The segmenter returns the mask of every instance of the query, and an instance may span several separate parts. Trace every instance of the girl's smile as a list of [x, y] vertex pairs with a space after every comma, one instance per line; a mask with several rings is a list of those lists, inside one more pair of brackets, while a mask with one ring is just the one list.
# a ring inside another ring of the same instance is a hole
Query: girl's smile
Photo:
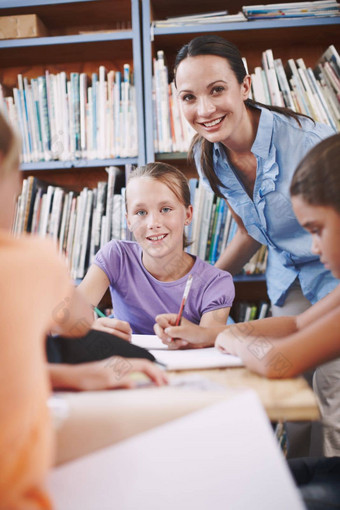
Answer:
[[183, 250], [183, 239], [184, 225], [189, 224], [192, 218], [192, 206], [185, 207], [170, 188], [164, 183], [148, 177], [140, 177], [129, 180], [126, 193], [127, 205], [127, 222], [129, 229], [133, 233], [136, 240], [143, 250], [143, 264], [150, 273], [159, 275], [160, 266], [165, 273], [174, 271], [174, 261], [189, 257]]

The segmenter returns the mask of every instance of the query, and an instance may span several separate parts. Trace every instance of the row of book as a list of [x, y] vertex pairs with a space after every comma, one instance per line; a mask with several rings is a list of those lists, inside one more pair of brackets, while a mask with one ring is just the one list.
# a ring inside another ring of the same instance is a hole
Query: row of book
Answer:
[[329, 125], [335, 130], [340, 130], [340, 58], [335, 46], [331, 45], [324, 53], [314, 70], [306, 66], [303, 59], [287, 59], [286, 71], [280, 58], [275, 59], [272, 50], [266, 50], [262, 55], [262, 68], [257, 66], [251, 74], [252, 80], [252, 91], [253, 99], [260, 102], [277, 106], [285, 106], [295, 111], [309, 115], [317, 121]]
[[158, 28], [169, 27], [179, 27], [183, 26], [222, 23], [231, 23], [261, 19], [294, 18], [302, 18], [340, 16], [340, 4], [335, 0], [317, 0], [313, 2], [296, 2], [272, 4], [260, 5], [246, 5], [242, 6], [242, 11], [235, 14], [231, 14], [226, 10], [222, 11], [208, 12], [200, 14], [192, 14], [184, 16], [169, 17], [163, 20], [157, 20], [153, 22], [153, 26]]
[[31, 176], [23, 180], [22, 191], [18, 198], [13, 231], [15, 235], [19, 235], [23, 232], [29, 232], [44, 237], [51, 237], [58, 247], [60, 252], [65, 254], [69, 263], [72, 278], [76, 279], [84, 276], [96, 253], [101, 247], [112, 239], [127, 239], [128, 233], [125, 218], [125, 188], [122, 188], [120, 193], [114, 193], [116, 179], [120, 171], [117, 167], [107, 167], [108, 180], [98, 182], [96, 189], [90, 189], [86, 187], [78, 194], [72, 191], [48, 184], [35, 177]]
[[[251, 303], [247, 301], [235, 301], [232, 307], [230, 315], [233, 322], [244, 322], [252, 320], [262, 319], [271, 316], [271, 307], [269, 302], [262, 300], [257, 303]], [[104, 308], [103, 312], [107, 317], [113, 314], [113, 308]]]
[[[335, 130], [340, 130], [340, 58], [335, 46], [331, 45], [323, 54], [314, 70], [306, 66], [302, 58], [295, 60], [289, 58], [285, 68], [280, 58], [275, 58], [271, 49], [264, 51], [262, 55], [262, 67], [258, 66], [251, 72], [252, 82], [251, 98], [264, 104], [287, 107], [297, 112], [311, 116], [315, 120], [329, 125]], [[155, 152], [182, 152], [187, 150], [190, 145], [194, 131], [188, 124], [183, 116], [180, 102], [177, 98], [175, 87], [173, 82], [168, 85], [168, 71], [164, 61], [164, 55], [163, 51], [158, 51], [154, 64], [154, 84], [153, 88], [154, 106], [154, 142]], [[247, 61], [243, 58], [246, 67], [248, 71]]]
[[[221, 254], [232, 240], [237, 230], [237, 225], [231, 214], [230, 210], [227, 206], [225, 200], [215, 195], [204, 186], [202, 181], [192, 177], [189, 181], [191, 200], [194, 212], [192, 223], [186, 229], [186, 233], [187, 239], [190, 244], [187, 251], [192, 254], [197, 256], [211, 264], [215, 264]], [[265, 272], [267, 260], [267, 249], [263, 245], [242, 269], [245, 274], [259, 274]]]
[[174, 17], [168, 17], [163, 20], [157, 20], [153, 21], [152, 26], [157, 28], [176, 27], [186, 26], [195, 24], [195, 25], [223, 23], [236, 22], [240, 22], [247, 21], [247, 19], [243, 12], [239, 12], [236, 14], [231, 14], [226, 10], [218, 11], [206, 13], [182, 16]]
[[299, 2], [281, 3], [261, 5], [242, 6], [242, 11], [248, 20], [265, 19], [288, 18], [322, 17], [333, 16], [340, 16], [340, 4], [335, 0], [315, 0], [317, 1], [305, 2]]
[[271, 316], [271, 311], [270, 305], [267, 301], [262, 301], [258, 303], [251, 303], [246, 301], [234, 302], [231, 313], [232, 319], [236, 322], [244, 322], [252, 320], [262, 319]]
[[178, 100], [174, 81], [169, 84], [168, 75], [168, 69], [165, 63], [163, 50], [158, 50], [157, 57], [153, 61], [153, 108], [154, 144], [155, 152], [161, 153], [174, 152], [186, 152], [190, 144], [192, 138], [195, 132], [187, 122], [184, 117]]
[[125, 64], [123, 72], [110, 70], [108, 73], [104, 66], [100, 66], [98, 72], [93, 73], [90, 80], [86, 73], [71, 72], [68, 79], [66, 72], [51, 74], [47, 71], [44, 75], [30, 80], [18, 74], [18, 86], [13, 89], [13, 95], [5, 96], [5, 89], [0, 85], [0, 109], [16, 129], [20, 132], [22, 140], [22, 159], [24, 163], [53, 160], [98, 159], [121, 157], [135, 157], [138, 153], [138, 140], [135, 89], [129, 64]]
[[[23, 180], [22, 191], [18, 199], [13, 231], [17, 236], [26, 231], [40, 236], [52, 238], [58, 247], [60, 252], [65, 254], [69, 262], [70, 270], [73, 278], [82, 278], [98, 250], [112, 239], [130, 239], [130, 233], [127, 228], [125, 214], [125, 187], [115, 193], [115, 184], [121, 171], [118, 167], [107, 167], [108, 181], [100, 181], [95, 189], [85, 188], [79, 193], [43, 182], [36, 177], [30, 176]], [[237, 227], [224, 200], [217, 197], [203, 186], [201, 181], [193, 178], [190, 183], [194, 213], [193, 221], [186, 232], [189, 243], [188, 252], [214, 264], [219, 256], [235, 235]], [[266, 264], [266, 250], [263, 246], [245, 266], [244, 272], [248, 274], [264, 273]], [[131, 171], [130, 166], [125, 173]]]
[[340, 4], [335, 0], [319, 0], [310, 2], [298, 2], [257, 5], [242, 6], [242, 11], [231, 15], [227, 10], [182, 16], [172, 17], [168, 17], [163, 20], [157, 20], [153, 22], [153, 26], [158, 28], [169, 27], [178, 27], [196, 24], [195, 25], [237, 22], [243, 22], [261, 19], [294, 18], [319, 17], [340, 16]]

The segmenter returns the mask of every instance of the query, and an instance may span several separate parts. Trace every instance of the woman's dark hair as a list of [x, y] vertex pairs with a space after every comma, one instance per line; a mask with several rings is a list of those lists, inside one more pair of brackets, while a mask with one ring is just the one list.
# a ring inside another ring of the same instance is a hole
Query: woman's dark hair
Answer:
[[290, 188], [290, 192], [292, 196], [301, 196], [309, 205], [326, 206], [333, 207], [340, 215], [340, 134], [338, 133], [324, 140], [312, 148], [298, 165], [292, 180]]
[[[174, 194], [181, 203], [187, 208], [191, 205], [190, 189], [187, 179], [183, 173], [175, 167], [166, 163], [160, 162], [155, 162], [153, 163], [149, 163], [143, 166], [140, 166], [133, 170], [130, 174], [127, 181], [127, 186], [130, 181], [135, 178], [145, 177], [157, 180], [166, 185]], [[183, 236], [183, 246], [186, 247], [190, 245], [187, 240], [185, 234]], [[125, 201], [126, 211], [128, 210], [127, 203], [127, 192], [125, 195]]]
[[[242, 84], [244, 79], [247, 74], [238, 48], [232, 43], [217, 35], [203, 35], [195, 38], [181, 48], [177, 54], [174, 68], [175, 84], [176, 86], [176, 73], [179, 65], [185, 58], [205, 55], [215, 55], [226, 59], [235, 75], [239, 84]], [[201, 168], [208, 180], [212, 190], [217, 195], [224, 198], [220, 191], [219, 187], [225, 187], [218, 178], [215, 173], [213, 166], [212, 152], [213, 144], [200, 135], [196, 134], [193, 139], [189, 151], [189, 159], [193, 160], [193, 152], [194, 146], [198, 143], [201, 147]], [[295, 119], [297, 123], [301, 126], [299, 117], [303, 116], [312, 119], [304, 114], [299, 114], [288, 108], [268, 105], [250, 99], [245, 100], [246, 106], [251, 107], [258, 105], [272, 111], [274, 111]]]

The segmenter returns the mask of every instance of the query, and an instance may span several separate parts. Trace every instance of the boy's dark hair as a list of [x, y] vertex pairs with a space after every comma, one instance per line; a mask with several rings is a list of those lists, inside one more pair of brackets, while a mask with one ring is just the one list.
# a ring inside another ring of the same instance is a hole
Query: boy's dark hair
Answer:
[[340, 215], [340, 134], [338, 133], [322, 141], [317, 145], [311, 149], [298, 165], [292, 180], [290, 187], [291, 196], [301, 196], [308, 204], [322, 206], [328, 206], [333, 207]]

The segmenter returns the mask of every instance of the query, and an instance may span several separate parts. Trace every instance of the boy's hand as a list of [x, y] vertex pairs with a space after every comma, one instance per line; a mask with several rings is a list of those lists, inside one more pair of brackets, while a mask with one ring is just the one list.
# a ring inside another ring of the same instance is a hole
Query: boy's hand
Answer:
[[235, 346], [235, 335], [231, 334], [230, 328], [225, 330], [217, 335], [215, 343], [215, 347], [223, 353], [236, 355]]
[[131, 342], [132, 331], [129, 323], [115, 318], [111, 318], [107, 317], [108, 318], [99, 318], [93, 323], [92, 328], [93, 329], [107, 332], [113, 335], [115, 335], [127, 341]]
[[177, 315], [175, 314], [161, 314], [156, 317], [156, 323], [154, 326], [155, 333], [169, 349], [192, 348], [201, 348], [211, 346], [213, 345], [213, 340], [210, 333], [209, 328], [205, 328], [194, 324], [184, 318], [182, 318], [180, 326], [175, 326]]
[[94, 362], [82, 363], [76, 365], [56, 364], [48, 364], [53, 388], [60, 389], [69, 389], [81, 391], [93, 391], [120, 388], [133, 388], [138, 386], [138, 379], [134, 378], [133, 374], [140, 373], [144, 374], [157, 386], [161, 386], [169, 383], [165, 374], [156, 364], [144, 359], [125, 358], [116, 356], [110, 358]]

